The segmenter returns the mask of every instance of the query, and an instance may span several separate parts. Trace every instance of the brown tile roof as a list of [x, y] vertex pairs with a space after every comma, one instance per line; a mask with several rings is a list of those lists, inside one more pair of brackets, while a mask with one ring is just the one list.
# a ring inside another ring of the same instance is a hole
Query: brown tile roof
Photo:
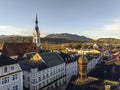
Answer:
[[21, 57], [25, 54], [23, 53], [32, 52], [36, 51], [36, 44], [34, 43], [4, 43], [2, 51], [3, 54], [9, 56], [14, 56], [19, 55], [17, 56]]

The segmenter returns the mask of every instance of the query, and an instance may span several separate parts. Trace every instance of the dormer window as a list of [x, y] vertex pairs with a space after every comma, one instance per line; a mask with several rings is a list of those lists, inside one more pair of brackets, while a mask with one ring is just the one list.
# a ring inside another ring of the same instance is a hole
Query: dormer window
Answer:
[[14, 70], [14, 66], [11, 66], [11, 70]]
[[5, 67], [4, 70], [5, 74], [7, 71], [7, 67]]

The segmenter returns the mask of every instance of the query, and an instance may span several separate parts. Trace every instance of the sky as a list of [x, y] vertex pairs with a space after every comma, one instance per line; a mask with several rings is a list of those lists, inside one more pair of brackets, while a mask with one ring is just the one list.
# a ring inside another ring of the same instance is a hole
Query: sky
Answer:
[[102, 38], [116, 38], [120, 39], [120, 0], [0, 0], [0, 35], [23, 35], [25, 36], [32, 35], [34, 30], [36, 13], [37, 13], [39, 22], [39, 29], [41, 33], [41, 36], [44, 36], [48, 34], [57, 33], [68, 33], [82, 35], [95, 39]]

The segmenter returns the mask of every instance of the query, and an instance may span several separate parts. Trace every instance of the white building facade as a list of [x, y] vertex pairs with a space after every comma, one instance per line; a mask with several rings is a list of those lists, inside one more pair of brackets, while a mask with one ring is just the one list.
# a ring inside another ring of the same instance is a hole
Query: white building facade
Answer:
[[[65, 63], [64, 61], [60, 62], [62, 61], [59, 62], [60, 58], [61, 59], [58, 55], [57, 58], [59, 58], [56, 64], [54, 63], [55, 61], [55, 59], [53, 63], [55, 64], [53, 64], [48, 62], [46, 62], [48, 61], [42, 58], [45, 61], [40, 62], [42, 61], [36, 63], [30, 62], [29, 62], [25, 64], [25, 62], [20, 63], [26, 65], [21, 67], [23, 67], [23, 68], [27, 66], [27, 67], [29, 70], [22, 69], [24, 70], [23, 73], [23, 77], [24, 87], [31, 90], [45, 90], [49, 89], [47, 90], [52, 89], [58, 87], [63, 84], [65, 83]], [[47, 57], [48, 59], [50, 55], [48, 55]], [[51, 59], [52, 60], [55, 58]], [[53, 55], [55, 55], [54, 53]], [[34, 65], [34, 69], [33, 67]]]
[[88, 62], [87, 67], [87, 73], [88, 73], [95, 68], [98, 63], [100, 63], [103, 58], [103, 55], [105, 54], [101, 53], [97, 58], [94, 58]]
[[65, 82], [65, 66], [66, 65], [62, 64], [54, 67], [48, 68], [40, 71], [39, 72], [37, 68], [35, 69], [31, 69], [31, 72], [24, 71], [24, 87], [29, 88], [31, 90], [37, 90], [41, 89], [42, 90], [42, 89], [46, 90], [44, 89], [54, 88], [61, 85]]
[[23, 76], [22, 78], [23, 74], [23, 73], [20, 67], [20, 66], [16, 61], [9, 58], [3, 57], [5, 56], [0, 56], [0, 64], [1, 62], [0, 67], [0, 90], [23, 90]]
[[68, 63], [66, 65], [66, 83], [68, 84], [73, 75], [76, 75], [77, 77], [78, 73], [78, 62], [76, 61], [72, 61], [74, 62]]
[[78, 74], [78, 57], [80, 56], [73, 55], [75, 56], [63, 53], [59, 53], [60, 56], [62, 57], [66, 64], [65, 66], [66, 72], [66, 84], [68, 84], [73, 75], [74, 77], [74, 75], [77, 76]]

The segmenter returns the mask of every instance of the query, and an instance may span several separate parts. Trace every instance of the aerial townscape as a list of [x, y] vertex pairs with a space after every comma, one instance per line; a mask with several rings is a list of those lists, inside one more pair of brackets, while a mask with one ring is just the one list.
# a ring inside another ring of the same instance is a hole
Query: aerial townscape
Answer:
[[43, 49], [42, 46], [39, 28], [38, 25], [38, 18], [36, 14], [35, 25], [35, 29], [33, 33], [33, 41], [29, 43], [21, 42], [6, 42], [4, 43], [1, 51], [0, 60], [0, 90], [120, 90], [120, 52], [119, 47], [116, 47], [116, 49], [114, 49], [113, 45], [108, 44], [106, 45], [100, 46], [95, 43], [94, 42], [92, 47], [82, 47], [78, 49], [73, 49], [69, 47], [66, 47], [65, 50], [55, 49], [47, 50], [49, 49]]
[[[80, 0], [81, 1], [73, 0], [75, 1], [69, 0], [64, 1], [62, 0], [52, 0], [47, 3], [41, 0], [32, 2], [34, 1], [27, 2], [22, 0], [22, 2], [17, 0], [13, 0], [15, 3], [9, 2], [9, 5], [5, 0], [0, 3], [0, 12], [4, 14], [6, 18], [1, 18], [2, 16], [0, 14], [0, 90], [120, 90], [120, 41], [119, 37], [120, 33], [120, 13], [117, 13], [118, 8], [112, 7], [112, 5], [120, 6], [120, 1], [114, 3], [112, 0], [108, 1], [101, 0], [102, 3], [96, 0], [92, 0], [87, 2]], [[13, 24], [12, 21], [17, 26], [19, 24], [29, 28], [29, 23], [35, 23], [33, 24], [33, 28], [28, 29], [22, 29], [11, 26], [2, 26], [5, 20], [8, 20], [8, 23]], [[108, 24], [103, 25], [103, 28], [96, 29], [101, 26], [102, 26], [101, 22], [108, 23], [108, 18], [112, 17], [115, 12], [118, 14], [119, 18], [115, 19]], [[45, 7], [43, 8], [39, 8], [38, 13], [36, 13], [35, 17], [31, 17], [31, 10], [35, 11], [33, 7]], [[23, 23], [16, 21], [18, 24], [14, 21], [18, 19], [17, 15], [22, 17], [27, 18], [28, 23], [26, 25], [24, 21], [20, 18]], [[49, 33], [43, 37], [42, 33], [52, 27], [54, 33]], [[12, 8], [8, 11], [11, 16], [7, 15], [5, 7]], [[34, 18], [34, 22], [29, 22], [29, 17]], [[44, 18], [49, 16], [50, 25], [47, 23], [47, 19]], [[89, 36], [101, 37], [97, 39], [89, 38]], [[39, 21], [42, 16], [46, 21]], [[87, 28], [93, 27], [97, 30], [91, 30]], [[69, 27], [66, 31], [62, 28], [66, 28], [67, 24]], [[64, 33], [56, 33], [59, 32], [56, 29], [60, 30]], [[92, 21], [91, 15], [93, 17], [94, 25]], [[17, 12], [13, 16], [13, 11]], [[1, 9], [4, 5], [5, 10]], [[71, 31], [76, 32], [78, 33], [71, 33]], [[99, 18], [96, 16], [100, 14]], [[104, 17], [104, 13], [107, 16]], [[55, 24], [59, 22], [59, 25]], [[110, 30], [114, 28], [114, 31]], [[119, 38], [113, 38], [117, 36]], [[12, 22], [9, 21], [11, 18]], [[6, 6], [2, 3], [4, 2]], [[81, 10], [79, 14], [79, 9]], [[41, 12], [41, 17], [39, 15]], [[52, 21], [53, 17], [55, 19]], [[101, 14], [101, 13], [100, 12], [105, 12]], [[20, 12], [24, 11], [24, 13]], [[81, 23], [77, 21], [83, 22]], [[24, 5], [21, 7], [22, 4]], [[62, 25], [59, 27], [57, 26]], [[84, 31], [82, 30], [87, 29]], [[81, 16], [81, 18], [78, 17]]]

